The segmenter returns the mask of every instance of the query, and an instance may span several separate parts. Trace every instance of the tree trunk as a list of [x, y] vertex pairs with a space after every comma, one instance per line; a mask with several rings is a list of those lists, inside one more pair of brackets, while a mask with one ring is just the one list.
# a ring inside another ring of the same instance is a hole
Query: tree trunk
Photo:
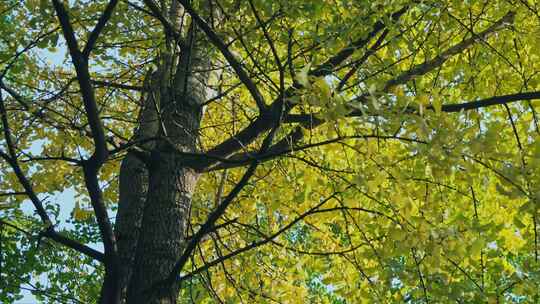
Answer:
[[191, 198], [197, 179], [197, 174], [189, 169], [181, 167], [181, 160], [174, 156], [163, 154], [155, 159], [155, 166], [150, 170], [148, 198], [144, 213], [142, 224], [144, 228], [141, 232], [133, 274], [128, 291], [128, 303], [175, 303], [178, 292], [178, 286], [164, 286], [160, 284], [168, 278], [174, 265], [181, 255], [185, 238], [186, 226], [191, 205]]
[[[115, 230], [120, 260], [120, 285], [122, 302], [124, 303], [127, 295], [127, 286], [131, 277], [143, 214], [144, 206], [148, 190], [148, 171], [146, 165], [132, 152], [128, 152], [122, 161], [120, 170], [119, 185], [119, 202]], [[153, 94], [146, 93], [141, 98], [140, 106], [141, 110], [139, 117], [139, 125], [134, 133], [133, 141], [143, 141], [157, 134], [159, 122], [157, 112], [156, 101]], [[152, 75], [151, 71], [145, 76], [144, 87], [150, 90], [153, 86]], [[150, 150], [156, 145], [150, 141], [142, 144], [143, 148]]]
[[[146, 86], [149, 91], [144, 97], [139, 120], [140, 124], [134, 135], [134, 140], [139, 141], [159, 136], [165, 140], [150, 141], [141, 146], [145, 149], [151, 151], [151, 160], [146, 164], [132, 152], [128, 153], [122, 161], [120, 176], [120, 196], [116, 224], [116, 232], [118, 239], [119, 255], [122, 262], [121, 271], [122, 303], [161, 303], [176, 303], [180, 285], [165, 286], [161, 284], [170, 276], [173, 267], [183, 253], [191, 206], [191, 200], [199, 174], [192, 169], [185, 167], [183, 159], [172, 151], [197, 152], [198, 134], [202, 113], [202, 104], [208, 98], [209, 92], [207, 86], [209, 75], [210, 60], [203, 47], [205, 43], [196, 39], [195, 32], [192, 27], [188, 35], [190, 48], [176, 55], [171, 51], [162, 55], [160, 67]], [[176, 43], [172, 42], [169, 50], [175, 50]]]

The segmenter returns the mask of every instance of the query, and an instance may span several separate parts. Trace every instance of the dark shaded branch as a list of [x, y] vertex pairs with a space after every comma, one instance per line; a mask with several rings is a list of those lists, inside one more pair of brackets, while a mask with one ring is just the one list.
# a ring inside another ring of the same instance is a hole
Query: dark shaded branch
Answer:
[[64, 5], [58, 0], [52, 0], [54, 8], [56, 12], [58, 18], [69, 50], [72, 55], [79, 52], [79, 48], [77, 40], [72, 26], [70, 22], [68, 13], [65, 9]]
[[291, 150], [293, 143], [299, 141], [303, 136], [303, 131], [301, 127], [298, 127], [285, 136], [285, 137], [275, 144], [268, 148], [268, 151], [262, 155], [257, 156], [257, 151], [238, 153], [231, 156], [224, 162], [217, 163], [213, 166], [211, 166], [204, 168], [197, 168], [200, 170], [210, 171], [243, 166], [248, 164], [256, 158], [259, 161], [265, 161], [271, 159], [271, 155], [281, 155]]
[[180, 272], [191, 255], [196, 246], [209, 231], [213, 230], [213, 226], [244, 187], [255, 172], [258, 164], [258, 161], [253, 161], [244, 174], [241, 179], [223, 200], [208, 216], [207, 220], [191, 238], [186, 246], [182, 255], [173, 268], [173, 269], [167, 280], [170, 285], [177, 281], [177, 278]]
[[[528, 92], [505, 95], [491, 97], [471, 102], [451, 104], [442, 105], [441, 110], [442, 112], [451, 113], [479, 109], [496, 105], [501, 105], [519, 101], [527, 101], [536, 99], [540, 99], [540, 91], [536, 91], [532, 92]], [[290, 114], [285, 117], [284, 121], [287, 123], [319, 124], [323, 121], [312, 114]], [[360, 111], [354, 111], [347, 115], [353, 117], [363, 116], [365, 114]], [[417, 113], [418, 109], [410, 107], [405, 110], [408, 113]], [[427, 110], [434, 110], [433, 106], [427, 106]]]
[[29, 237], [33, 234], [31, 232], [19, 227], [19, 226], [16, 225], [1, 219], [0, 220], [0, 227], [3, 225], [7, 226], [26, 235], [28, 237]]
[[[72, 303], [83, 304], [85, 303], [73, 297], [67, 296], [59, 293], [51, 292], [49, 288], [49, 290], [40, 289], [38, 288], [30, 282], [26, 281], [23, 281], [23, 279], [16, 277], [16, 279], [20, 280], [20, 284], [11, 284], [3, 282], [3, 286], [9, 286], [23, 290], [28, 291], [34, 294], [39, 294], [43, 297], [45, 297], [58, 303]], [[20, 286], [21, 284], [25, 284], [31, 287]]]
[[[366, 46], [379, 32], [385, 28], [384, 20], [378, 20], [373, 26], [372, 30], [368, 34], [366, 38], [361, 38], [355, 41], [350, 45], [342, 50], [315, 69], [309, 73], [311, 76], [318, 77], [329, 75], [333, 70], [337, 66], [347, 59], [357, 50]], [[396, 21], [410, 8], [406, 6], [391, 15], [391, 20]]]
[[58, 0], [53, 0], [53, 4], [65, 38], [67, 43], [70, 55], [75, 68], [87, 117], [92, 133], [95, 146], [95, 150], [92, 159], [99, 167], [106, 159], [108, 155], [104, 130], [99, 116], [99, 112], [93, 89], [89, 72], [87, 58], [80, 52], [73, 28], [70, 22], [68, 14], [63, 4]]
[[[459, 112], [463, 110], [472, 110], [487, 107], [489, 106], [507, 104], [512, 102], [539, 99], [540, 99], [540, 91], [536, 91], [534, 92], [529, 92], [513, 94], [497, 96], [470, 102], [466, 103], [456, 104], [448, 104], [442, 106], [442, 112]], [[431, 106], [429, 109], [433, 109]]]
[[108, 81], [92, 80], [92, 83], [96, 85], [96, 86], [105, 87], [110, 87], [122, 89], [138, 91], [147, 91], [147, 89], [141, 86], [128, 85], [126, 84], [110, 82]]
[[[182, 255], [173, 268], [168, 278], [166, 283], [173, 284], [178, 281], [180, 273], [186, 263], [198, 244], [209, 231], [213, 230], [216, 222], [225, 212], [228, 207], [246, 185], [255, 172], [255, 171], [259, 163], [256, 159], [251, 162], [251, 164], [245, 172], [241, 179], [223, 200], [208, 216], [205, 222], [196, 233], [192, 236], [185, 249]], [[275, 135], [280, 125], [280, 121], [278, 120], [273, 123], [272, 129], [265, 138], [259, 151], [257, 154], [260, 155], [266, 152], [270, 146]]]
[[117, 255], [116, 240], [106, 207], [103, 198], [97, 175], [98, 173], [98, 168], [91, 162], [84, 162], [83, 165], [84, 180], [96, 218], [100, 231], [101, 236], [103, 241], [106, 254], [110, 255], [111, 262], [115, 260]]
[[248, 152], [235, 154], [226, 160], [228, 161], [206, 169], [208, 171], [244, 166], [255, 158], [260, 162], [268, 161], [295, 151], [300, 151], [335, 143], [348, 139], [368, 139], [391, 140], [397, 140], [414, 143], [426, 144], [427, 142], [410, 138], [395, 136], [373, 135], [361, 135], [341, 136], [323, 141], [300, 146], [294, 144], [299, 142], [303, 137], [303, 131], [300, 126], [276, 144], [269, 148], [268, 152], [258, 156], [254, 153], [250, 153]]
[[280, 80], [284, 79], [283, 78], [283, 66], [280, 59], [272, 39], [271, 38], [268, 32], [264, 23], [257, 12], [252, 0], [248, 0], [249, 3], [253, 13], [262, 31], [264, 36], [267, 41], [277, 66], [280, 74]]
[[375, 53], [381, 45], [390, 31], [387, 28], [377, 39], [375, 43], [369, 48], [359, 60], [354, 63], [354, 65], [345, 75], [340, 81], [336, 88], [337, 92], [341, 91], [347, 82], [366, 61], [369, 57]]
[[26, 192], [23, 192], [16, 191], [12, 192], [2, 192], [0, 193], [0, 197], [11, 196], [26, 195]]
[[102, 253], [87, 246], [60, 234], [54, 230], [53, 226], [49, 226], [45, 231], [41, 233], [41, 235], [49, 238], [57, 242], [75, 250], [88, 256], [100, 262], [105, 263], [105, 255]]
[[479, 164], [485, 168], [491, 171], [503, 179], [518, 190], [518, 191], [522, 193], [524, 197], [528, 197], [529, 195], [528, 193], [522, 186], [515, 182], [510, 178], [500, 171], [494, 168], [487, 163], [481, 160], [469, 155], [464, 155], [462, 156], [470, 159]]
[[455, 267], [469, 280], [477, 287], [482, 294], [484, 293], [484, 289], [477, 283], [475, 279], [472, 278], [470, 274], [463, 269], [459, 264], [451, 259], [447, 256], [445, 254], [445, 258]]
[[34, 205], [39, 216], [47, 228], [53, 225], [47, 214], [46, 211], [41, 202], [35, 193], [29, 181], [23, 172], [18, 162], [14, 144], [12, 140], [12, 136], [1, 90], [0, 91], [0, 113], [4, 138], [8, 151], [7, 153], [0, 151], [0, 155], [12, 168], [21, 185]]
[[142, 0], [145, 4], [150, 10], [152, 16], [158, 19], [163, 26], [167, 34], [174, 38], [181, 49], [185, 50], [189, 49], [186, 43], [182, 37], [181, 33], [177, 31], [174, 27], [161, 12], [159, 7], [157, 5], [153, 0]]
[[[263, 116], [259, 116], [252, 122], [246, 127], [230, 138], [208, 151], [207, 154], [213, 156], [220, 158], [226, 158], [236, 151], [248, 145], [254, 141], [260, 134], [266, 131], [270, 128], [270, 124], [267, 119]], [[215, 163], [217, 160], [201, 163], [201, 167], [207, 167]]]
[[[304, 255], [323, 256], [337, 255], [341, 255], [352, 252], [364, 246], [369, 245], [366, 243], [361, 243], [357, 245], [352, 245], [348, 248], [343, 250], [337, 251], [309, 251], [303, 250], [286, 245], [278, 241], [274, 239], [270, 241], [273, 244], [293, 252]], [[255, 226], [241, 223], [238, 223], [238, 225], [249, 229], [254, 231], [258, 236], [264, 239], [268, 238], [268, 236]], [[311, 214], [317, 213], [326, 212], [331, 212], [334, 210], [325, 209], [323, 210], [319, 209]]]
[[429, 298], [427, 292], [426, 284], [425, 283], [424, 276], [420, 268], [421, 262], [422, 261], [417, 258], [415, 247], [411, 248], [411, 254], [415, 263], [416, 268], [420, 281], [424, 296], [425, 302], [428, 303], [429, 303]]
[[110, 0], [105, 9], [99, 19], [96, 25], [92, 31], [88, 39], [87, 43], [82, 52], [83, 56], [86, 58], [88, 58], [106, 24], [109, 20], [112, 15], [113, 11], [117, 4], [119, 0]]
[[[241, 191], [247, 184], [249, 180], [254, 174], [259, 163], [255, 158], [251, 163], [240, 180], [224, 199], [219, 204], [215, 209], [211, 211], [206, 220], [199, 230], [194, 234], [186, 246], [180, 258], [174, 266], [165, 283], [171, 285], [179, 281], [180, 277], [180, 273], [186, 263], [199, 243], [208, 232], [214, 228], [215, 224], [218, 220], [225, 212], [228, 207]], [[271, 121], [271, 129], [267, 136], [264, 139], [257, 155], [261, 155], [268, 151], [272, 144], [275, 135], [280, 127], [284, 108], [284, 99], [280, 99], [276, 104], [278, 108], [275, 119]]]
[[109, 303], [114, 301], [119, 296], [118, 281], [118, 257], [116, 240], [112, 225], [109, 218], [98, 179], [98, 173], [101, 167], [110, 155], [107, 149], [107, 142], [102, 122], [99, 116], [99, 111], [95, 96], [89, 71], [88, 60], [78, 48], [77, 40], [63, 3], [58, 0], [53, 0], [53, 5], [62, 29], [77, 76], [85, 111], [92, 134], [95, 149], [90, 159], [83, 161], [83, 169], [85, 185], [87, 189], [98, 225], [105, 252], [105, 278], [99, 303]]

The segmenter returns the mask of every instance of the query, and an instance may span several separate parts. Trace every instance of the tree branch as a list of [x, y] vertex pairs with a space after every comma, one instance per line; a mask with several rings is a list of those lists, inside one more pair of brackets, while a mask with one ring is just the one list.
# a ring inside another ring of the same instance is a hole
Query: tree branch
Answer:
[[[355, 41], [350, 45], [341, 50], [335, 55], [322, 64], [318, 67], [310, 72], [309, 75], [316, 77], [326, 76], [333, 72], [333, 69], [347, 59], [357, 50], [366, 46], [368, 42], [372, 40], [379, 32], [385, 28], [384, 20], [378, 20], [373, 26], [372, 30], [368, 34], [366, 38], [361, 38]], [[407, 5], [391, 15], [391, 20], [395, 22], [410, 8]]]
[[90, 159], [83, 161], [83, 170], [85, 183], [99, 228], [105, 251], [105, 277], [102, 292], [100, 296], [100, 303], [107, 302], [112, 302], [119, 295], [118, 282], [118, 253], [115, 236], [113, 230], [104, 201], [98, 178], [98, 173], [101, 167], [107, 159], [109, 155], [107, 148], [107, 142], [103, 126], [101, 121], [89, 71], [88, 60], [79, 50], [75, 34], [64, 6], [59, 0], [53, 0], [53, 5], [62, 29], [76, 73], [85, 110], [92, 134], [95, 149]]
[[388, 91], [391, 87], [408, 82], [416, 76], [423, 75], [442, 65], [445, 62], [451, 57], [459, 53], [472, 46], [475, 42], [485, 39], [496, 32], [498, 30], [506, 27], [513, 22], [515, 16], [515, 12], [508, 12], [508, 13], [485, 30], [477, 34], [473, 34], [473, 37], [464, 40], [446, 50], [434, 58], [421, 64], [417, 65], [393, 79], [387, 82], [382, 90], [384, 92]]
[[138, 91], [145, 92], [143, 91], [148, 91], [147, 89], [141, 86], [127, 85], [127, 84], [111, 82], [107, 81], [96, 80], [92, 80], [92, 83], [96, 85], [96, 86], [105, 87], [109, 87], [122, 89]]
[[54, 230], [53, 226], [49, 226], [45, 231], [40, 234], [43, 236], [45, 236], [57, 242], [75, 250], [84, 254], [102, 263], [106, 262], [105, 261], [105, 255], [102, 253], [87, 246], [60, 234]]
[[92, 159], [96, 164], [97, 168], [101, 166], [103, 162], [107, 159], [108, 155], [104, 130], [99, 116], [99, 112], [93, 89], [89, 72], [87, 58], [80, 52], [76, 38], [71, 24], [69, 20], [69, 16], [63, 4], [58, 0], [53, 0], [53, 4], [65, 38], [76, 72], [86, 113], [94, 141], [95, 149]]
[[142, 0], [150, 10], [153, 16], [158, 19], [165, 29], [168, 34], [173, 36], [176, 40], [181, 49], [187, 50], [188, 48], [186, 44], [181, 35], [167, 19], [161, 12], [159, 8], [153, 0]]
[[[479, 109], [491, 106], [506, 104], [518, 101], [527, 101], [536, 99], [540, 99], [540, 91], [535, 91], [529, 92], [495, 96], [471, 102], [442, 105], [441, 110], [442, 112], [451, 113]], [[284, 121], [287, 123], [300, 123], [306, 125], [319, 125], [324, 121], [311, 114], [290, 114], [285, 117]], [[356, 117], [363, 116], [366, 114], [356, 110], [347, 115], [350, 117]], [[404, 112], [411, 113], [417, 113], [418, 109], [409, 106]], [[430, 105], [425, 108], [429, 110], [434, 110], [433, 106]]]
[[260, 112], [267, 112], [267, 106], [264, 101], [264, 99], [255, 84], [244, 69], [242, 65], [229, 50], [227, 46], [219, 36], [212, 29], [194, 10], [186, 0], [177, 0], [191, 16], [195, 23], [203, 30], [210, 41], [221, 53], [229, 63], [242, 82], [246, 87], [255, 101]]
[[76, 241], [61, 235], [53, 229], [54, 227], [41, 201], [34, 191], [30, 182], [23, 172], [18, 162], [14, 144], [12, 140], [12, 136], [4, 103], [2, 92], [0, 89], [0, 118], [2, 123], [4, 139], [7, 145], [8, 153], [6, 153], [0, 150], [0, 157], [2, 158], [10, 165], [28, 197], [34, 206], [38, 215], [44, 224], [45, 228], [43, 235], [61, 244], [73, 249], [97, 260], [101, 262], [105, 261], [102, 253]]
[[82, 52], [83, 56], [86, 58], [88, 58], [91, 52], [94, 47], [96, 42], [102, 31], [112, 15], [113, 11], [117, 4], [119, 0], [110, 0], [103, 13], [100, 17], [96, 25], [91, 33], [89, 37], [86, 45]]
[[287, 154], [293, 152], [301, 151], [309, 149], [339, 142], [348, 139], [369, 139], [392, 140], [400, 140], [400, 141], [426, 144], [427, 142], [410, 138], [388, 135], [359, 135], [341, 136], [323, 141], [299, 146], [294, 144], [301, 140], [303, 137], [303, 131], [301, 127], [297, 127], [294, 131], [291, 132], [280, 141], [268, 149], [268, 152], [256, 157], [256, 153], [245, 152], [236, 154], [227, 159], [227, 162], [224, 162], [212, 167], [206, 168], [206, 171], [211, 171], [244, 166], [250, 162], [255, 158], [260, 162], [268, 161]]
[[[247, 146], [255, 140], [262, 133], [270, 129], [269, 117], [263, 114], [257, 118], [246, 127], [236, 134], [208, 151], [209, 155], [226, 158], [238, 150]], [[354, 51], [363, 47], [381, 31], [384, 27], [383, 21], [379, 20], [374, 25], [372, 31], [368, 34], [367, 38], [357, 40], [350, 45], [346, 47], [330, 58], [324, 63], [309, 72], [310, 76], [320, 77], [328, 75], [332, 72], [334, 66], [338, 65], [350, 57]], [[281, 100], [285, 100], [296, 95], [300, 85], [296, 83], [284, 91], [283, 96], [279, 96], [271, 104], [268, 112], [273, 112], [278, 110], [277, 104]], [[397, 21], [409, 8], [405, 7], [391, 15], [392, 20]], [[288, 113], [295, 105], [285, 102], [283, 114], [285, 114], [285, 122], [287, 122]], [[206, 168], [215, 164], [217, 160], [211, 160], [200, 164], [199, 168]]]
[[[519, 93], [507, 95], [495, 96], [488, 98], [480, 100], [465, 103], [457, 104], [448, 104], [442, 106], [442, 112], [459, 112], [463, 110], [471, 110], [497, 105], [507, 104], [512, 102], [530, 100], [536, 99], [540, 99], [540, 91], [536, 91], [534, 92], [529, 92]], [[434, 109], [431, 105], [428, 109]]]
[[[254, 159], [240, 180], [223, 200], [215, 209], [211, 211], [204, 223], [196, 233], [192, 236], [178, 261], [177, 261], [165, 282], [166, 284], [171, 285], [177, 282], [181, 271], [198, 244], [208, 232], [213, 229], [217, 221], [225, 212], [228, 207], [245, 186], [254, 173], [259, 164], [258, 160]], [[282, 98], [277, 103], [278, 110], [276, 119], [271, 122], [271, 129], [267, 136], [264, 139], [257, 155], [261, 155], [267, 152], [271, 145], [275, 135], [281, 124], [281, 119], [283, 112], [283, 106], [284, 102]]]
[[224, 261], [233, 257], [240, 254], [273, 241], [276, 237], [280, 235], [284, 232], [288, 230], [297, 223], [306, 217], [313, 213], [319, 208], [335, 197], [340, 193], [335, 191], [331, 196], [327, 197], [309, 210], [294, 219], [286, 225], [271, 235], [258, 241], [254, 242], [247, 246], [241, 248], [237, 250], [223, 256], [217, 259], [207, 263], [202, 267], [198, 268], [192, 272], [181, 277], [180, 277], [179, 281], [183, 281], [191, 277], [196, 274], [208, 269], [213, 266], [219, 264]]

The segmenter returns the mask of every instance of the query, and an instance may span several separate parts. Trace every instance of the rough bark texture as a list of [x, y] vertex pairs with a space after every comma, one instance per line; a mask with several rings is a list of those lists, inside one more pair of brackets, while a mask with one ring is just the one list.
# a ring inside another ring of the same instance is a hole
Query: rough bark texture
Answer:
[[[117, 241], [120, 260], [120, 280], [122, 299], [126, 299], [127, 285], [131, 277], [143, 214], [143, 210], [148, 190], [148, 171], [145, 165], [133, 152], [129, 152], [122, 161], [120, 170], [119, 185], [119, 200], [115, 231]], [[134, 134], [133, 141], [142, 141], [157, 135], [159, 123], [157, 112], [158, 108], [153, 93], [145, 94], [141, 97], [141, 111], [139, 115], [139, 125]], [[154, 85], [155, 81], [152, 81], [152, 71], [147, 74], [145, 81], [145, 87], [149, 89]], [[150, 141], [140, 145], [144, 148], [150, 150], [156, 145]]]
[[120, 189], [120, 197], [119, 206], [116, 223], [116, 233], [120, 260], [121, 276], [121, 289], [122, 297], [126, 298], [127, 286], [131, 277], [133, 264], [142, 220], [142, 213], [147, 192], [148, 184], [148, 173], [144, 163], [137, 158], [133, 153], [128, 153], [122, 161], [119, 185]]
[[140, 117], [140, 124], [134, 135], [134, 140], [138, 141], [159, 136], [167, 139], [149, 142], [141, 146], [145, 149], [151, 151], [151, 161], [146, 164], [133, 153], [128, 153], [122, 161], [120, 176], [120, 197], [116, 225], [120, 258], [122, 262], [121, 277], [123, 303], [176, 303], [179, 290], [178, 284], [162, 284], [169, 276], [173, 267], [183, 252], [191, 204], [191, 199], [199, 174], [192, 169], [184, 166], [182, 158], [171, 152], [177, 150], [188, 152], [197, 152], [198, 132], [202, 115], [202, 103], [210, 96], [207, 86], [210, 63], [204, 47], [204, 41], [197, 39], [195, 30], [191, 28], [187, 35], [189, 49], [177, 53], [174, 41], [169, 41], [169, 52], [160, 57], [161, 65], [148, 88], [149, 92], [143, 98]]

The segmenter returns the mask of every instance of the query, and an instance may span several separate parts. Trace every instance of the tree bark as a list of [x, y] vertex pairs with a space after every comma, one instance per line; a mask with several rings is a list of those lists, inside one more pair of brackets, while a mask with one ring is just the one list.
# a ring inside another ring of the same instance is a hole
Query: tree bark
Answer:
[[139, 141], [158, 136], [166, 139], [146, 143], [141, 147], [151, 151], [151, 161], [146, 164], [133, 153], [128, 153], [122, 161], [120, 176], [120, 196], [116, 224], [116, 233], [118, 237], [119, 254], [121, 261], [121, 275], [122, 303], [158, 303], [162, 304], [176, 303], [180, 286], [176, 284], [163, 285], [169, 276], [174, 265], [183, 253], [193, 194], [199, 175], [195, 170], [185, 167], [183, 159], [173, 151], [196, 152], [199, 138], [199, 128], [202, 115], [202, 105], [209, 95], [208, 83], [210, 62], [205, 45], [204, 39], [197, 39], [193, 26], [187, 34], [189, 49], [180, 51], [179, 55], [174, 55], [175, 46], [169, 47], [170, 52], [161, 56], [161, 65], [148, 88], [150, 93], [143, 97], [139, 126], [134, 135], [134, 140]]
[[[122, 303], [125, 303], [127, 292], [127, 286], [131, 277], [142, 221], [144, 206], [148, 190], [148, 171], [145, 163], [138, 158], [133, 152], [128, 152], [122, 161], [120, 169], [119, 184], [119, 197], [118, 210], [116, 219], [115, 232], [117, 240], [120, 264], [120, 286]], [[157, 135], [159, 121], [157, 113], [158, 109], [157, 102], [154, 97], [156, 95], [151, 92], [141, 96], [139, 120], [139, 124], [134, 133], [133, 140], [143, 142]], [[155, 86], [155, 81], [152, 81], [153, 74], [150, 70], [146, 76], [144, 82], [144, 87], [148, 90]], [[155, 146], [151, 140], [140, 145], [144, 148], [150, 150]]]

